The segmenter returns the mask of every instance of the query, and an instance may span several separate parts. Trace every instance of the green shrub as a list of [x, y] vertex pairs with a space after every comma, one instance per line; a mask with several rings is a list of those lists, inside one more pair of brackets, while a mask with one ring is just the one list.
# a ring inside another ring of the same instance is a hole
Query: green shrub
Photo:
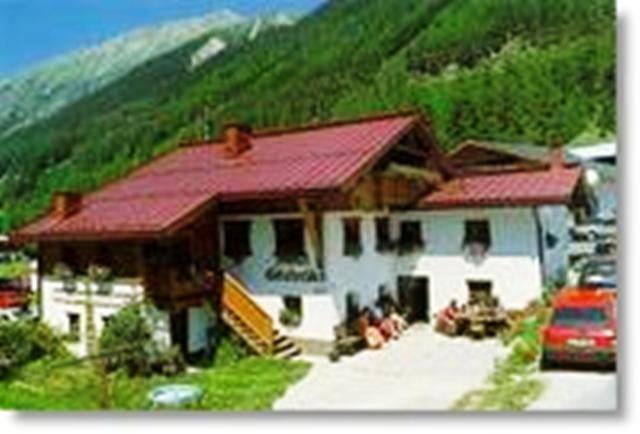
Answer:
[[215, 359], [215, 366], [217, 367], [233, 365], [235, 363], [249, 356], [251, 352], [245, 343], [234, 333], [230, 332], [225, 334], [220, 341], [219, 341]]
[[136, 303], [127, 306], [118, 312], [109, 322], [103, 331], [100, 338], [100, 352], [105, 355], [108, 370], [125, 369], [130, 376], [145, 376], [155, 373], [161, 373], [167, 375], [173, 375], [185, 370], [185, 365], [182, 355], [177, 348], [165, 348], [154, 339], [151, 318], [154, 314], [155, 309], [150, 305]]
[[99, 340], [100, 352], [106, 355], [108, 368], [113, 369], [125, 368], [130, 375], [145, 374], [150, 373], [150, 367], [147, 361], [147, 354], [153, 338], [151, 326], [142, 313], [142, 304], [132, 304], [122, 309], [111, 319], [103, 330]]
[[20, 321], [0, 323], [0, 377], [7, 375], [15, 369], [35, 360], [48, 356], [57, 357], [62, 357], [68, 355], [60, 336], [53, 332], [50, 327], [43, 323], [26, 320], [20, 320]]
[[186, 363], [179, 347], [174, 346], [163, 351], [159, 351], [155, 353], [155, 356], [150, 358], [151, 371], [166, 376], [174, 376], [186, 371]]

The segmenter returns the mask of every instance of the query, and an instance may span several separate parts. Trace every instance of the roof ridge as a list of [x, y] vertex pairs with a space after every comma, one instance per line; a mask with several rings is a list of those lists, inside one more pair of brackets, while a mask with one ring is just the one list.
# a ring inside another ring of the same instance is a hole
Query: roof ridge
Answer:
[[523, 175], [540, 174], [549, 175], [582, 170], [580, 165], [566, 165], [565, 166], [551, 169], [549, 166], [509, 170], [503, 170], [497, 169], [484, 172], [471, 172], [461, 173], [458, 177], [462, 179], [469, 178], [508, 175]]
[[392, 118], [411, 117], [420, 117], [420, 112], [415, 109], [407, 109], [405, 110], [400, 110], [381, 112], [359, 116], [352, 118], [342, 118], [308, 123], [295, 126], [266, 128], [253, 133], [254, 136], [261, 137], [309, 131], [320, 129], [330, 128], [384, 120]]
[[[424, 117], [422, 113], [419, 109], [408, 108], [406, 109], [380, 112], [362, 115], [358, 117], [347, 118], [346, 117], [319, 121], [296, 125], [277, 127], [268, 127], [258, 130], [252, 131], [251, 136], [257, 138], [275, 136], [293, 133], [299, 133], [321, 129], [338, 127], [378, 121], [394, 118], [408, 117], [412, 116], [416, 118]], [[223, 144], [224, 138], [219, 136], [211, 140], [198, 140], [180, 143], [180, 147], [191, 147]]]
[[[354, 150], [319, 151], [314, 150], [303, 155], [289, 155], [281, 157], [277, 157], [259, 158], [251, 157], [244, 161], [233, 159], [228, 160], [231, 164], [221, 164], [214, 162], [212, 165], [210, 161], [187, 167], [190, 172], [200, 172], [209, 173], [213, 170], [229, 170], [238, 167], [232, 163], [235, 162], [241, 164], [258, 162], [262, 165], [272, 165], [284, 162], [288, 162], [322, 158], [327, 158], [339, 156], [359, 154], [368, 154], [367, 150]], [[137, 179], [181, 173], [185, 171], [185, 164], [178, 167], [170, 167], [158, 169], [152, 169], [146, 168], [147, 170], [133, 176]]]
[[[134, 193], [118, 196], [114, 196], [106, 194], [102, 195], [96, 195], [90, 198], [87, 202], [86, 206], [107, 202], [121, 202], [129, 200], [142, 198], [147, 199], [153, 199], [159, 197], [166, 197], [166, 192], [159, 193], [149, 192], [145, 192], [143, 193]], [[180, 196], [193, 196], [191, 197], [208, 196], [212, 198], [218, 195], [204, 188], [198, 189], [180, 189]]]

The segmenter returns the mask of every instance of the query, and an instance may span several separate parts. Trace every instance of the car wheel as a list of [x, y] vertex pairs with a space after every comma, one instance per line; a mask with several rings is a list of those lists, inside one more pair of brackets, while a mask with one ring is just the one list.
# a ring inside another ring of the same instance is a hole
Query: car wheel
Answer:
[[540, 370], [544, 371], [547, 370], [553, 369], [555, 366], [555, 362], [550, 359], [544, 352], [540, 360]]

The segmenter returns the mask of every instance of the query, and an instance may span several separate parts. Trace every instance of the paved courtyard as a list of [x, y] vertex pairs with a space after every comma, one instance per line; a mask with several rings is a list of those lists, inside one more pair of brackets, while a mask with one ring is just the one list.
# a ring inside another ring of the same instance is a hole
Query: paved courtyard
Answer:
[[615, 411], [617, 407], [618, 390], [617, 385], [617, 377], [615, 373], [554, 371], [540, 373], [539, 377], [545, 385], [545, 389], [539, 399], [527, 409], [531, 411]]
[[275, 403], [275, 410], [447, 410], [463, 394], [482, 385], [493, 369], [495, 360], [503, 354], [503, 348], [498, 340], [471, 341], [464, 338], [454, 339], [435, 334], [428, 325], [415, 325], [398, 340], [377, 351], [365, 350], [351, 357], [343, 357], [338, 363], [331, 363], [326, 357], [308, 358], [314, 364], [308, 375], [299, 383], [290, 388], [284, 397]]

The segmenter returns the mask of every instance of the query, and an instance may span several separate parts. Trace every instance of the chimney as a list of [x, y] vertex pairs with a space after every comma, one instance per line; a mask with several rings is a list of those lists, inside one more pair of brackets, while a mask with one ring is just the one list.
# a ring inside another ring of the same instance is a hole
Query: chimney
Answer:
[[558, 169], [563, 168], [565, 164], [564, 153], [562, 146], [553, 146], [549, 153], [549, 161], [551, 169]]
[[51, 206], [53, 215], [58, 218], [63, 219], [68, 217], [80, 210], [82, 203], [82, 196], [80, 193], [70, 192], [55, 192], [52, 197], [52, 204]]
[[225, 153], [231, 158], [236, 157], [252, 148], [251, 139], [251, 129], [249, 126], [239, 123], [230, 123], [225, 126], [224, 135], [224, 143]]

